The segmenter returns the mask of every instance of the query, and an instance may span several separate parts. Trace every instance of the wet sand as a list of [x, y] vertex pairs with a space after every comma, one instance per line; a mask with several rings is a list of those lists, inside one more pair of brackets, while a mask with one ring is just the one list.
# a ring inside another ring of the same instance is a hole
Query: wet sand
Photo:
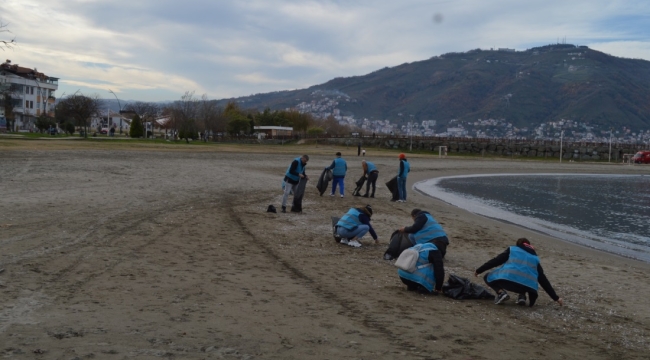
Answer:
[[[360, 199], [349, 196], [362, 169], [355, 148], [316, 146], [190, 146], [78, 142], [58, 142], [1, 140], [0, 147], [0, 269], [0, 349], [4, 357], [62, 359], [84, 358], [293, 359], [574, 359], [645, 359], [650, 351], [649, 265], [575, 245], [512, 225], [481, 217], [410, 190], [407, 204], [391, 203], [384, 183], [397, 172], [397, 153], [369, 149], [365, 158], [374, 161], [380, 170], [376, 199]], [[397, 277], [395, 266], [381, 258], [393, 229], [412, 223], [409, 214], [414, 207], [430, 210], [448, 232], [451, 242], [445, 263], [446, 272], [473, 278], [473, 270], [524, 235], [536, 246], [547, 276], [566, 305], [561, 308], [542, 292], [535, 308], [519, 307], [512, 302], [496, 307], [491, 301], [459, 300], [408, 293]], [[650, 168], [640, 166], [446, 158], [414, 154], [409, 184], [432, 177], [479, 173], [528, 172], [612, 173], [647, 174]], [[336, 244], [331, 237], [329, 216], [339, 216], [351, 207], [368, 203], [374, 207], [373, 223], [381, 239], [376, 247], [369, 237], [359, 249]], [[306, 171], [311, 177], [301, 214], [265, 213], [268, 204], [281, 205], [280, 179], [292, 159], [304, 152], [312, 156]], [[319, 196], [314, 186], [322, 168], [330, 164], [336, 151], [342, 151], [351, 169], [346, 180], [346, 198]]]

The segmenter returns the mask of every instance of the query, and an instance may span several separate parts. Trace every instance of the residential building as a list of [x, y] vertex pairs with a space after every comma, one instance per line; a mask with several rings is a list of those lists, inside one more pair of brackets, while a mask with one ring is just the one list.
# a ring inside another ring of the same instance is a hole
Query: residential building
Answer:
[[[42, 114], [49, 116], [54, 117], [55, 104], [55, 98], [54, 94], [58, 87], [58, 78], [48, 76], [34, 69], [22, 67], [17, 64], [12, 64], [10, 60], [6, 60], [4, 63], [0, 64], [0, 75], [6, 83], [7, 90], [12, 100], [14, 121], [12, 131], [28, 131], [35, 130], [35, 119]], [[8, 115], [4, 113], [3, 118]]]

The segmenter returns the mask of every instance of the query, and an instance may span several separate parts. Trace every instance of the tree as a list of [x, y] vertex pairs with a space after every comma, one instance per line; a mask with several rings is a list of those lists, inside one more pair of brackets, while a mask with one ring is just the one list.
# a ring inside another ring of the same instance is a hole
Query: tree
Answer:
[[35, 126], [42, 132], [56, 126], [56, 123], [53, 118], [50, 117], [43, 113], [36, 119]]
[[[11, 49], [15, 43], [15, 38], [14, 38], [10, 40], [0, 40], [0, 49]], [[10, 33], [12, 32], [7, 29], [8, 24], [0, 23], [0, 33]]]
[[194, 92], [187, 91], [181, 98], [181, 100], [173, 103], [168, 109], [169, 110], [173, 128], [177, 129], [180, 138], [185, 138], [187, 143], [189, 143], [189, 139], [195, 139], [198, 131], [196, 120], [198, 111], [197, 100], [194, 96]]
[[231, 119], [228, 124], [227, 127], [228, 132], [232, 135], [238, 135], [242, 133], [247, 133], [250, 131], [246, 131], [250, 128], [250, 120], [245, 117], [240, 115], [236, 115], [235, 118]]
[[87, 137], [90, 118], [98, 113], [101, 107], [101, 101], [98, 97], [98, 95], [93, 95], [92, 97], [86, 96], [78, 92], [61, 100], [57, 108], [57, 112], [61, 112], [61, 116], [64, 118], [72, 118], [76, 124], [84, 129], [83, 137]]
[[129, 131], [129, 136], [132, 138], [139, 138], [143, 136], [144, 132], [144, 128], [141, 120], [139, 115], [137, 114], [136, 114], [131, 121], [131, 125]]
[[75, 131], [75, 127], [73, 123], [68, 121], [63, 124], [63, 128], [65, 132], [70, 133], [68, 134], [73, 135]]
[[311, 136], [317, 136], [321, 135], [325, 132], [324, 129], [323, 129], [319, 127], [314, 127], [307, 130], [307, 134]]
[[14, 107], [14, 99], [13, 92], [9, 86], [5, 87], [0, 93], [0, 100], [4, 109], [5, 115], [6, 121], [7, 119], [6, 127], [8, 131], [12, 131], [14, 128], [15, 119], [15, 115], [13, 111]]
[[[153, 139], [153, 132], [154, 128], [153, 123], [155, 119], [159, 116], [161, 110], [158, 104], [150, 102], [144, 102], [139, 101], [127, 104], [124, 110], [133, 112], [137, 114], [140, 118], [142, 122], [147, 123], [151, 123], [151, 134]], [[145, 137], [148, 138], [149, 134], [147, 133]]]

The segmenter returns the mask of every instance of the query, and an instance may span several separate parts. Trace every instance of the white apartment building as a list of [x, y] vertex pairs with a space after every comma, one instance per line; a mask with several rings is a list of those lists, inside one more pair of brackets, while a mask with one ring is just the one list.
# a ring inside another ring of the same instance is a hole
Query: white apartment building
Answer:
[[[46, 114], [53, 117], [55, 108], [55, 99], [54, 94], [58, 87], [58, 78], [47, 76], [34, 69], [22, 67], [17, 64], [12, 64], [10, 60], [6, 60], [6, 62], [0, 64], [0, 82], [5, 81], [5, 87], [9, 89], [4, 91], [9, 93], [12, 99], [14, 122], [12, 131], [35, 131], [35, 119], [42, 114]], [[7, 121], [6, 117], [8, 114], [2, 113], [0, 120], [0, 126], [3, 122], [6, 128]]]

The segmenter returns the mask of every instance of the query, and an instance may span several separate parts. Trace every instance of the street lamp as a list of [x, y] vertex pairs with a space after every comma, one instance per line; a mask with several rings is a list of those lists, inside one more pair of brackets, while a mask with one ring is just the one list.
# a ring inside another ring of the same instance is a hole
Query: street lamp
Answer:
[[562, 139], [564, 136], [564, 131], [563, 129], [560, 133], [560, 162], [562, 162]]
[[[122, 120], [121, 109], [121, 105], [119, 100], [117, 96], [113, 91], [109, 89], [109, 92], [113, 94], [118, 102], [119, 109], [120, 123], [120, 134], [122, 134]], [[109, 117], [110, 115], [110, 110], [109, 112]]]

